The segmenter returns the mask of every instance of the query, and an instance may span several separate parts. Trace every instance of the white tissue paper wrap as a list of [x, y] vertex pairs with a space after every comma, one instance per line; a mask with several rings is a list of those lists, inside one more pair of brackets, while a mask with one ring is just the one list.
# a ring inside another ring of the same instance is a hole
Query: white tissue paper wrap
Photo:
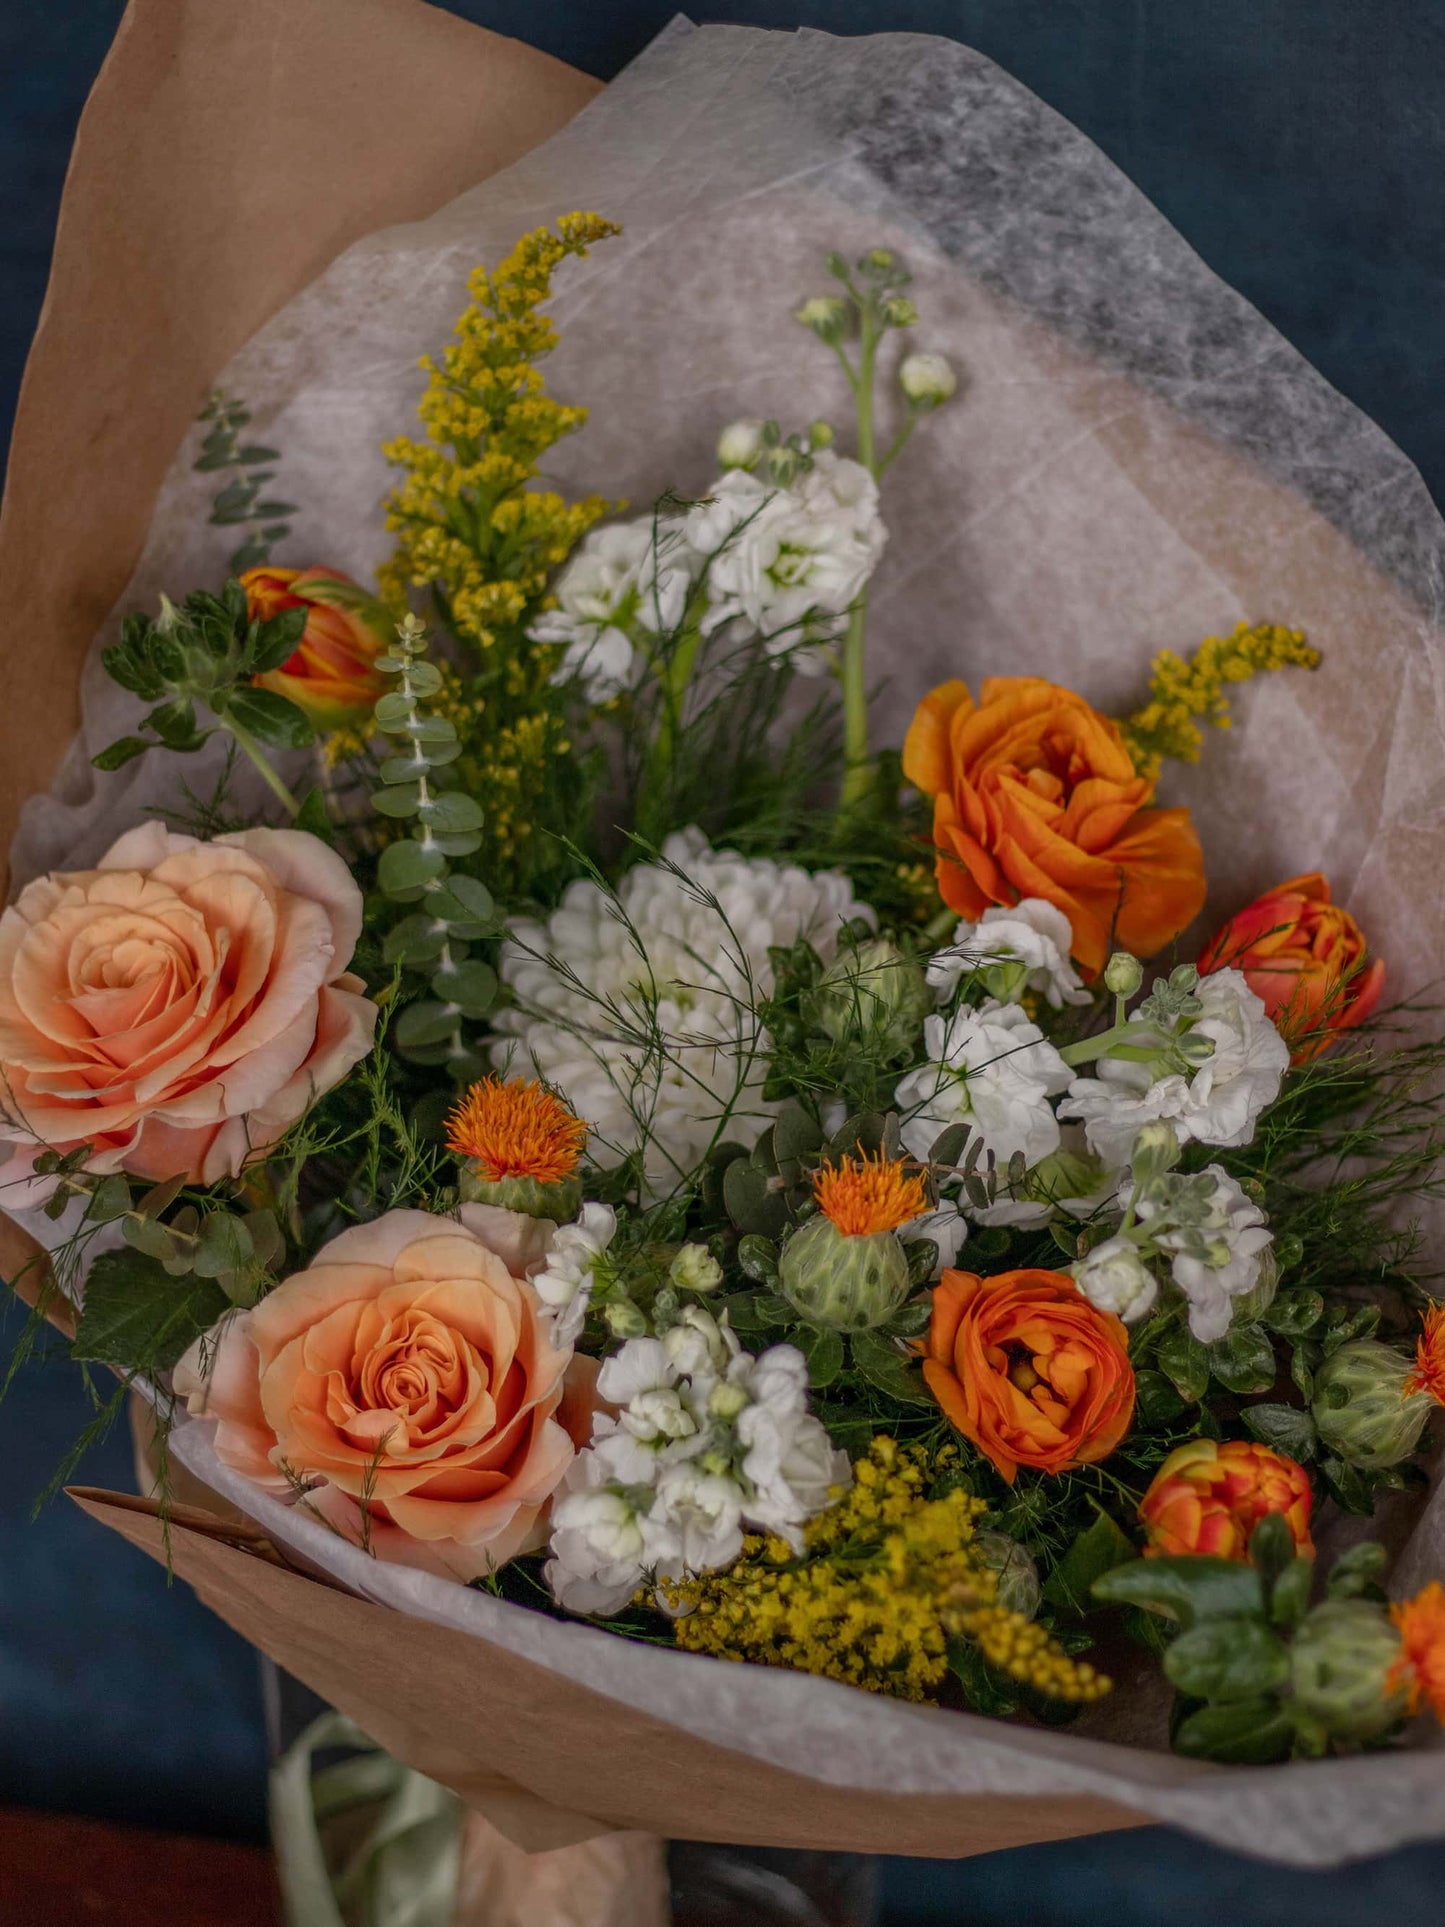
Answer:
[[[905, 346], [944, 351], [961, 373], [959, 397], [925, 423], [887, 478], [883, 508], [892, 536], [869, 599], [878, 740], [898, 740], [920, 694], [949, 675], [1038, 674], [1064, 682], [1114, 714], [1138, 705], [1151, 655], [1258, 618], [1303, 626], [1326, 653], [1322, 671], [1266, 677], [1235, 696], [1236, 728], [1210, 734], [1201, 766], [1167, 773], [1164, 796], [1197, 812], [1218, 916], [1288, 875], [1323, 869], [1387, 960], [1395, 995], [1428, 985], [1445, 955], [1445, 657], [1440, 630], [1445, 528], [1402, 454], [1201, 263], [1153, 207], [1075, 130], [978, 54], [945, 41], [901, 34], [851, 40], [676, 24], [562, 134], [427, 220], [355, 244], [216, 376], [253, 408], [253, 432], [283, 452], [277, 487], [303, 507], [280, 562], [326, 564], [366, 578], [388, 549], [379, 503], [391, 480], [379, 444], [413, 427], [420, 355], [446, 341], [476, 262], [496, 263], [520, 233], [578, 206], [621, 220], [626, 233], [563, 272], [553, 309], [563, 340], [546, 371], [552, 393], [590, 406], [590, 424], [549, 456], [549, 481], [647, 506], [664, 491], [706, 487], [719, 428], [736, 417], [831, 418], [845, 439], [851, 412], [838, 369], [791, 311], [828, 284], [823, 255], [887, 245], [912, 267], [922, 321]], [[1128, 1686], [1065, 1735], [873, 1698], [827, 1681], [638, 1646], [366, 1557], [220, 1467], [200, 1421], [178, 1428], [175, 1456], [290, 1549], [371, 1599], [478, 1634], [684, 1729], [834, 1784], [900, 1790], [1102, 1794], [1232, 1848], [1319, 1865], [1445, 1832], [1445, 1782], [1438, 1733], [1413, 1752], [1284, 1767], [1220, 1769], [1170, 1757]], [[84, 729], [51, 794], [28, 804], [12, 860], [15, 879], [89, 863], [183, 777], [199, 788], [203, 760], [153, 756], [97, 779], [88, 757], [134, 724], [135, 704], [90, 662], [83, 689]], [[219, 581], [234, 536], [205, 524], [214, 479], [192, 473], [190, 445], [177, 454], [123, 610]], [[1445, 1572], [1445, 1499], [1385, 1523], [1403, 1545], [1392, 1584], [1403, 1593]]]

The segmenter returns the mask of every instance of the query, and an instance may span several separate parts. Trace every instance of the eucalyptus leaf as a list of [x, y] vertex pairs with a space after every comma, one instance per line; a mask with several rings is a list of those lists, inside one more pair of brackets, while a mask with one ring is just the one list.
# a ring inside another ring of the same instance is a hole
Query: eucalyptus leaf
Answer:
[[371, 800], [373, 806], [379, 814], [395, 819], [403, 819], [420, 814], [420, 788], [418, 782], [412, 781], [381, 788], [373, 793]]
[[90, 1196], [84, 1216], [90, 1222], [104, 1224], [123, 1216], [131, 1209], [131, 1195], [129, 1183], [123, 1176], [116, 1174], [102, 1179]]
[[468, 960], [456, 964], [453, 968], [441, 968], [434, 973], [432, 983], [437, 995], [456, 1005], [469, 1017], [476, 1018], [485, 1015], [494, 1003], [498, 987], [497, 973], [489, 964], [476, 960]]
[[404, 1049], [440, 1043], [454, 1034], [458, 1021], [458, 1012], [440, 1003], [428, 1000], [409, 1004], [400, 1014], [396, 1022], [394, 1033], [398, 1045]]
[[388, 932], [383, 942], [383, 960], [389, 964], [401, 963], [414, 966], [424, 966], [436, 961], [449, 940], [447, 928], [430, 915], [416, 914], [405, 918]]
[[392, 894], [421, 888], [431, 879], [441, 876], [447, 869], [447, 858], [439, 848], [408, 838], [388, 845], [382, 850], [378, 865], [378, 884], [385, 894]]
[[201, 1225], [199, 1240], [192, 1258], [193, 1270], [201, 1277], [219, 1278], [224, 1274], [238, 1270], [252, 1261], [254, 1253], [250, 1232], [242, 1219], [227, 1212], [219, 1211], [208, 1214]]
[[478, 830], [483, 822], [483, 813], [479, 804], [471, 797], [459, 791], [452, 790], [436, 795], [418, 806], [418, 815], [436, 833], [444, 835], [465, 834]]

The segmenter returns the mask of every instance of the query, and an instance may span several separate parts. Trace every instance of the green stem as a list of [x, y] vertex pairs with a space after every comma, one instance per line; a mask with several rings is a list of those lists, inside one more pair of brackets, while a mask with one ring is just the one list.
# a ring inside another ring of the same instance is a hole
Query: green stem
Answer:
[[[643, 805], [664, 789], [670, 778], [687, 695], [702, 639], [699, 617], [693, 612], [679, 633], [676, 646], [659, 680], [661, 696], [656, 735], [647, 762], [639, 794]], [[644, 821], [645, 809], [639, 807], [639, 822]]]
[[293, 819], [299, 815], [301, 805], [266, 757], [259, 743], [246, 728], [228, 717], [224, 720], [223, 725], [256, 768], [270, 789]]
[[[866, 666], [866, 595], [861, 595], [849, 613], [839, 669], [844, 715], [844, 745], [845, 769], [840, 808], [846, 813], [857, 806], [872, 788], [874, 772], [869, 753]], [[853, 387], [856, 401], [858, 459], [876, 478], [878, 471], [874, 414], [874, 387], [877, 352], [881, 336], [869, 301], [862, 304], [859, 364]]]

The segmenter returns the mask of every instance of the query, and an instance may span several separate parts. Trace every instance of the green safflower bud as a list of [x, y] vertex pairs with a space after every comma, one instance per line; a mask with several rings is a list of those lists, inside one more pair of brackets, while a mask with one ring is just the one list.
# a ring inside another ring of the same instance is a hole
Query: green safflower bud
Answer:
[[1407, 1709], [1404, 1685], [1391, 1689], [1388, 1675], [1400, 1656], [1400, 1637], [1381, 1607], [1361, 1599], [1330, 1600], [1312, 1609], [1302, 1621], [1293, 1641], [1291, 1660], [1292, 1697], [1301, 1711], [1324, 1726], [1333, 1738], [1361, 1741], [1376, 1738], [1390, 1728]]
[[1109, 958], [1104, 971], [1104, 981], [1107, 989], [1115, 996], [1130, 998], [1137, 994], [1143, 983], [1143, 967], [1138, 958], [1125, 951], [1115, 951]]
[[905, 1300], [911, 1288], [908, 1258], [898, 1237], [892, 1230], [856, 1235], [845, 1234], [824, 1214], [806, 1221], [784, 1245], [779, 1262], [778, 1290], [800, 1315], [815, 1326], [843, 1331], [867, 1329], [886, 1322]]
[[843, 297], [828, 295], [813, 297], [805, 301], [795, 313], [795, 318], [831, 346], [842, 342], [851, 330], [853, 315], [851, 303]]
[[1403, 1388], [1411, 1374], [1411, 1363], [1393, 1348], [1373, 1339], [1356, 1339], [1341, 1345], [1320, 1367], [1315, 1377], [1311, 1410], [1323, 1445], [1345, 1462], [1366, 1471], [1383, 1470], [1408, 1458], [1416, 1450], [1433, 1402], [1425, 1391], [1406, 1396]]
[[722, 1267], [704, 1245], [691, 1242], [682, 1245], [673, 1256], [669, 1265], [668, 1277], [679, 1290], [702, 1294], [713, 1291], [722, 1282]]
[[976, 1533], [972, 1543], [998, 1580], [997, 1601], [998, 1605], [1033, 1620], [1042, 1601], [1042, 1590], [1035, 1561], [1020, 1543], [1002, 1531], [985, 1531]]
[[582, 1202], [582, 1187], [579, 1179], [573, 1178], [548, 1182], [525, 1176], [510, 1176], [492, 1180], [482, 1176], [475, 1165], [463, 1164], [459, 1172], [458, 1189], [462, 1201], [488, 1204], [535, 1218], [567, 1223], [576, 1218]]
[[889, 941], [878, 937], [839, 954], [807, 999], [807, 1016], [836, 1044], [873, 1050], [889, 1058], [910, 1047], [923, 1020], [933, 1010], [934, 1000], [922, 971]]

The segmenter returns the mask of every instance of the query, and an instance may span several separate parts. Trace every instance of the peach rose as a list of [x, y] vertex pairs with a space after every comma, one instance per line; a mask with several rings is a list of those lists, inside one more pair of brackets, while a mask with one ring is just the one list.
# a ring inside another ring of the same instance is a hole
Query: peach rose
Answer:
[[1186, 810], [1150, 808], [1154, 784], [1136, 773], [1117, 726], [1069, 690], [1038, 678], [989, 678], [976, 704], [962, 681], [943, 683], [921, 701], [905, 740], [903, 772], [919, 790], [933, 797], [937, 882], [945, 904], [975, 922], [988, 907], [1041, 897], [1064, 911], [1073, 928], [1073, 955], [1087, 975], [1097, 974], [1116, 945], [1144, 957], [1159, 951], [1200, 911], [1205, 893], [1202, 851]]
[[1317, 1056], [1335, 1033], [1362, 1023], [1375, 1009], [1383, 988], [1385, 963], [1369, 959], [1365, 937], [1350, 913], [1332, 902], [1330, 884], [1314, 872], [1280, 884], [1231, 918], [1208, 944], [1198, 963], [1201, 974], [1229, 967], [1238, 968], [1292, 1048], [1295, 1063]]
[[393, 625], [383, 605], [346, 576], [321, 566], [300, 570], [264, 565], [245, 571], [240, 578], [252, 618], [263, 621], [299, 607], [308, 611], [302, 639], [293, 655], [279, 668], [256, 677], [256, 683], [295, 702], [320, 729], [333, 729], [367, 718], [389, 685], [386, 676], [374, 667], [375, 658], [385, 650]]
[[307, 1485], [306, 1504], [381, 1559], [470, 1581], [543, 1542], [547, 1505], [591, 1426], [593, 1362], [553, 1345], [539, 1298], [520, 1274], [542, 1252], [553, 1226], [490, 1207], [464, 1205], [460, 1222], [415, 1210], [398, 1210], [342, 1233], [249, 1312], [229, 1315], [180, 1362], [174, 1383], [193, 1414], [218, 1420], [215, 1448], [222, 1461], [260, 1485], [281, 1493]]
[[1132, 1419], [1136, 1392], [1126, 1330], [1118, 1318], [1091, 1305], [1069, 1276], [1043, 1269], [1019, 1269], [987, 1277], [946, 1269], [934, 1291], [923, 1375], [949, 1421], [983, 1452], [1010, 1485], [1020, 1465], [1053, 1474], [1105, 1458], [1120, 1443]]
[[317, 837], [295, 830], [254, 829], [204, 842], [151, 823], [124, 834], [93, 871], [51, 874], [28, 885], [0, 922], [0, 1133], [28, 1163], [41, 1145], [64, 1150], [90, 1144], [89, 1169], [208, 1183], [237, 1172], [251, 1152], [273, 1142], [369, 1050], [377, 1014], [359, 979], [345, 972], [361, 928], [362, 896], [344, 861]]

